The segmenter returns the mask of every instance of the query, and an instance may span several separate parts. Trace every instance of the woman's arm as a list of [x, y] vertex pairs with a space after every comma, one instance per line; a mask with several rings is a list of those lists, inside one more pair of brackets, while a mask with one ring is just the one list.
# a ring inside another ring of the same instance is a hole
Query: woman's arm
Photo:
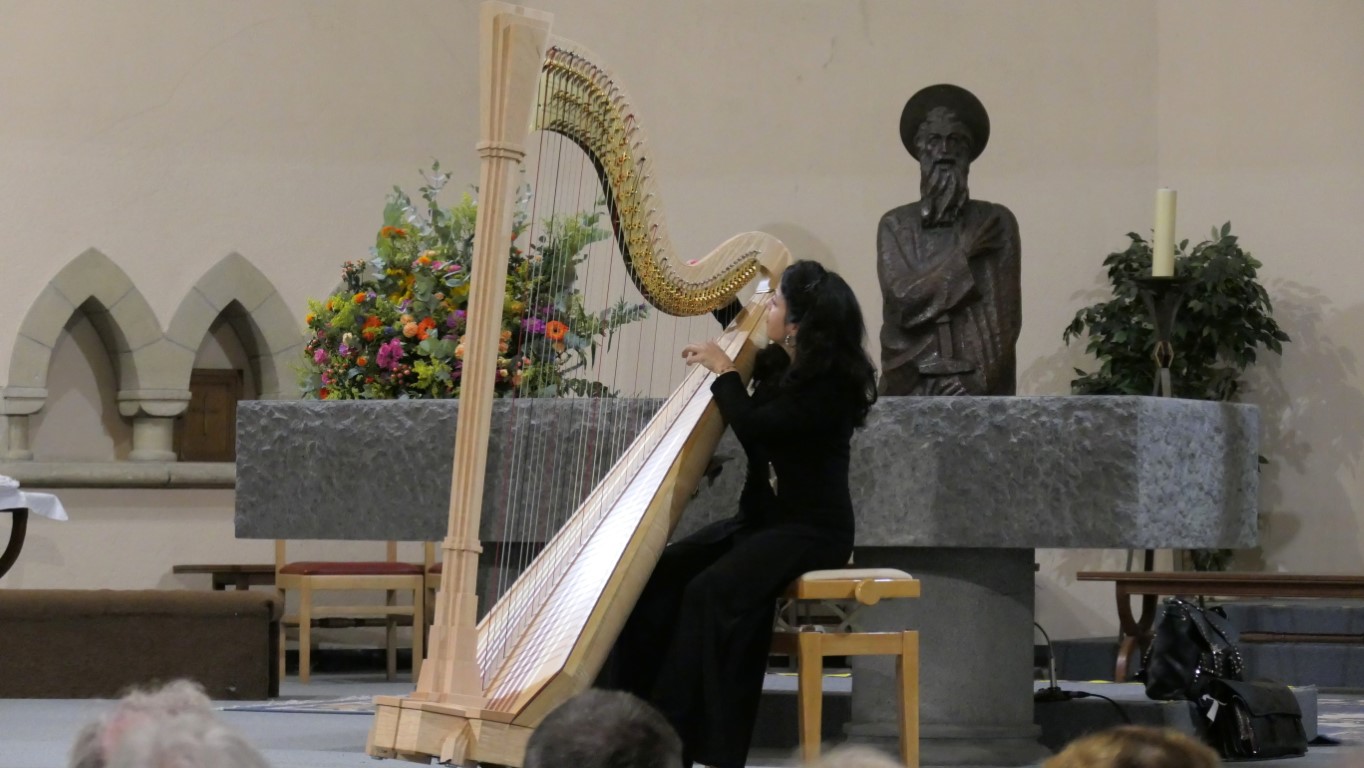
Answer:
[[711, 386], [712, 393], [723, 416], [741, 442], [761, 443], [799, 438], [824, 424], [837, 406], [826, 401], [828, 394], [824, 387], [808, 386], [797, 392], [786, 392], [760, 403], [749, 394], [737, 372], [729, 372], [718, 376]]

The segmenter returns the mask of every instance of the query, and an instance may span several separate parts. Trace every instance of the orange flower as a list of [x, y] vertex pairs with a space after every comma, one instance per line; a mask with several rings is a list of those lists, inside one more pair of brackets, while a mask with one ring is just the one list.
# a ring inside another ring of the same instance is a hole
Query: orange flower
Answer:
[[366, 300], [367, 296], [364, 292], [360, 292], [353, 295], [353, 302], [356, 304], [362, 304]]
[[405, 229], [391, 226], [383, 226], [380, 231], [380, 235], [387, 238], [406, 237], [407, 233]]
[[308, 313], [305, 317], [305, 324], [311, 325], [315, 319], [315, 315], [312, 313]]
[[545, 327], [545, 335], [552, 340], [557, 341], [562, 340], [568, 332], [568, 327], [562, 322], [555, 320], [550, 320]]
[[319, 399], [325, 400], [329, 398], [330, 394], [329, 390], [325, 387], [320, 389], [319, 394]]
[[367, 357], [361, 354], [356, 360], [357, 365], [360, 367], [364, 367], [367, 365], [368, 361]]
[[404, 325], [402, 331], [403, 335], [408, 338], [411, 338], [417, 335], [419, 329], [417, 323], [409, 322]]
[[374, 315], [372, 315], [367, 317], [364, 323], [364, 328], [379, 328], [382, 324], [381, 319]]
[[367, 341], [373, 341], [377, 336], [379, 332], [377, 328], [369, 327], [363, 329], [361, 335]]

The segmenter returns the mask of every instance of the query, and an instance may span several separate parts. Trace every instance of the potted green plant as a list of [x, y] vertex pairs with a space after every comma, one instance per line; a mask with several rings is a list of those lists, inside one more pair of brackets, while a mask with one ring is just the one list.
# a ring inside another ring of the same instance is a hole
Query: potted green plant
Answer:
[[[1171, 366], [1174, 395], [1182, 398], [1225, 401], [1235, 400], [1241, 389], [1244, 370], [1255, 362], [1261, 348], [1280, 354], [1289, 337], [1273, 319], [1270, 297], [1256, 278], [1261, 263], [1241, 247], [1228, 222], [1212, 231], [1210, 239], [1189, 248], [1187, 239], [1177, 245], [1176, 276], [1186, 278], [1183, 301], [1171, 330], [1171, 344], [1175, 353]], [[1074, 394], [1149, 394], [1153, 393], [1155, 330], [1135, 279], [1151, 273], [1152, 245], [1135, 232], [1127, 234], [1131, 242], [1125, 250], [1110, 254], [1104, 261], [1114, 297], [1079, 310], [1062, 334], [1065, 343], [1086, 334], [1086, 350], [1096, 356], [1099, 366], [1094, 371], [1075, 370], [1077, 376], [1071, 383]], [[1231, 559], [1231, 549], [1193, 550], [1193, 566], [1198, 570], [1223, 570]]]

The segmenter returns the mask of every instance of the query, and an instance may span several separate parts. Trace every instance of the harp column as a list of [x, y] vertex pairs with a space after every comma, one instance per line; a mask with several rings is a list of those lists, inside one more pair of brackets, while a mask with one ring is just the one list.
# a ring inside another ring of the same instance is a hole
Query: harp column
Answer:
[[460, 423], [455, 436], [448, 532], [442, 546], [443, 572], [429, 644], [430, 656], [422, 669], [415, 697], [474, 707], [484, 703], [482, 674], [477, 659], [477, 610], [476, 579], [480, 549], [479, 534], [499, 339], [511, 234], [508, 218], [513, 188], [512, 173], [525, 155], [524, 141], [529, 129], [552, 16], [500, 3], [484, 3], [481, 9], [481, 139], [477, 147], [481, 160], [478, 206], [474, 240], [463, 375], [460, 396]]

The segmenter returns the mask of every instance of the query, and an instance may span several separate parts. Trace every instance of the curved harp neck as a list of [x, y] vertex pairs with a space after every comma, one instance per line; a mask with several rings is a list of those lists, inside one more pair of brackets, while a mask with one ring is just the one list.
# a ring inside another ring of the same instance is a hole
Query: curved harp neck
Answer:
[[603, 187], [616, 238], [632, 279], [646, 299], [661, 311], [678, 316], [700, 315], [728, 305], [739, 291], [763, 271], [779, 275], [783, 265], [775, 252], [786, 252], [777, 239], [761, 233], [750, 233], [734, 238], [700, 259], [679, 259], [670, 241], [645, 134], [627, 92], [595, 56], [570, 41], [554, 38], [549, 43], [541, 76], [540, 104], [531, 127], [561, 134], [581, 147], [593, 164]]

